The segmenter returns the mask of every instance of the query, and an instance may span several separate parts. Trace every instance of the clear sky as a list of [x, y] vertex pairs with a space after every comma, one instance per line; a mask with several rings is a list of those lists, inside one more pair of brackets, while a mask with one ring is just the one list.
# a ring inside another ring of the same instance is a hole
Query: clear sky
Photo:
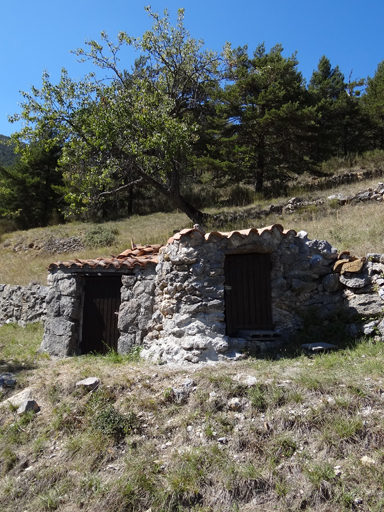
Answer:
[[[18, 111], [21, 100], [20, 90], [29, 91], [31, 85], [40, 87], [43, 70], [50, 72], [53, 83], [58, 81], [62, 67], [68, 68], [71, 78], [81, 78], [90, 68], [76, 62], [76, 58], [70, 51], [82, 46], [85, 39], [99, 39], [100, 31], [106, 31], [113, 39], [120, 30], [137, 37], [151, 27], [151, 22], [143, 6], [150, 4], [154, 10], [162, 13], [166, 7], [169, 11], [174, 21], [179, 7], [185, 7], [185, 24], [194, 38], [204, 40], [207, 47], [220, 52], [225, 42], [230, 41], [234, 47], [247, 44], [251, 53], [259, 43], [265, 42], [267, 49], [280, 42], [284, 48], [284, 55], [288, 56], [297, 51], [299, 69], [308, 81], [322, 55], [327, 55], [333, 67], [338, 65], [347, 78], [353, 69], [353, 79], [373, 76], [379, 62], [384, 61], [384, 0], [378, 0], [308, 0], [155, 0], [150, 1], [130, 0], [28, 0], [3, 1], [0, 10], [0, 134], [9, 135], [19, 128], [7, 122], [7, 115]], [[134, 59], [129, 54], [122, 64], [129, 69]]]

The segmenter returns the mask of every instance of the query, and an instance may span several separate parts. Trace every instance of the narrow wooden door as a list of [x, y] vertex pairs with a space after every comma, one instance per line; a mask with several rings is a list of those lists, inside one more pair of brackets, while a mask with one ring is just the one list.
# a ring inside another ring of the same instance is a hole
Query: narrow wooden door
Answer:
[[243, 254], [241, 255], [230, 255], [226, 256], [225, 265], [225, 301], [227, 334], [234, 337], [239, 330], [273, 330], [271, 298], [271, 265], [270, 254]]
[[117, 341], [119, 336], [119, 332], [117, 327], [119, 306], [121, 301], [120, 297], [121, 281], [121, 276], [95, 276], [95, 277], [85, 277], [85, 290], [83, 316], [83, 323], [81, 347], [81, 353], [86, 353], [93, 352], [105, 354], [110, 350], [117, 350]]

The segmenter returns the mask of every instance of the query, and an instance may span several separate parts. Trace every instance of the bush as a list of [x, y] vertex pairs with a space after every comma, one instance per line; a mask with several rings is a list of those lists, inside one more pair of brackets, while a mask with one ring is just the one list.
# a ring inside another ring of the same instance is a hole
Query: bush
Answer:
[[118, 235], [118, 229], [111, 229], [101, 225], [97, 225], [89, 229], [86, 233], [84, 237], [84, 241], [85, 245], [92, 248], [110, 246], [116, 243], [116, 235]]
[[124, 415], [114, 409], [112, 405], [110, 405], [98, 413], [94, 419], [92, 425], [94, 429], [98, 430], [108, 437], [112, 437], [117, 441], [125, 437], [126, 435], [130, 434], [137, 422], [136, 415], [132, 412], [127, 415]]

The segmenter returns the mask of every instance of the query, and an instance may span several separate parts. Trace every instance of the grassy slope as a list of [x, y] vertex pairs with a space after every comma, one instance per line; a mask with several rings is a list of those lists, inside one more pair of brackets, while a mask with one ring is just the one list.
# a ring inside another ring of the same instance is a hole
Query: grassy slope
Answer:
[[[0, 511], [58, 510], [63, 512], [90, 511], [234, 511], [305, 510], [337, 512], [347, 510], [380, 511], [384, 509], [384, 360], [382, 343], [363, 339], [335, 353], [308, 358], [292, 349], [278, 360], [246, 360], [236, 363], [186, 367], [156, 366], [112, 354], [106, 357], [84, 356], [58, 361], [35, 355], [42, 338], [42, 327], [35, 324], [24, 329], [9, 324], [0, 328], [0, 372], [13, 371], [17, 376], [17, 390], [4, 389], [2, 399], [28, 387], [41, 407], [39, 414], [19, 417], [7, 403], [0, 408]], [[263, 224], [279, 221], [288, 227], [308, 230], [310, 237], [326, 238], [340, 249], [349, 249], [358, 254], [374, 251], [383, 252], [383, 204], [324, 210], [321, 215], [314, 211], [298, 213], [284, 218], [268, 218]], [[118, 223], [120, 244], [114, 248], [92, 250], [78, 256], [93, 256], [117, 252], [128, 245], [131, 237], [140, 243], [165, 241], [172, 231], [189, 224], [185, 217], [175, 214], [132, 219]], [[53, 257], [33, 257], [32, 250], [22, 256], [4, 250], [0, 256], [0, 282], [28, 282], [31, 276], [45, 281], [43, 268]], [[96, 393], [84, 394], [75, 389], [75, 382], [88, 376], [98, 376], [103, 384]], [[170, 389], [179, 387], [188, 375], [195, 381], [195, 389], [185, 401], [178, 403]], [[84, 224], [52, 228], [55, 236], [69, 236], [85, 229]], [[254, 376], [258, 383], [249, 387], [243, 382], [246, 375]], [[34, 238], [43, 235], [37, 231], [18, 234]], [[238, 410], [231, 409], [229, 401], [239, 398]], [[370, 184], [360, 183], [352, 188], [359, 190]], [[227, 443], [218, 442], [224, 436]]]
[[[0, 369], [18, 371], [17, 391], [29, 387], [41, 407], [41, 413], [20, 418], [9, 405], [2, 408], [0, 419], [0, 507], [3, 512], [58, 510], [63, 512], [86, 511], [232, 511], [308, 510], [333, 512], [348, 510], [381, 511], [384, 506], [384, 456], [383, 345], [363, 340], [338, 352], [309, 359], [292, 351], [278, 360], [246, 360], [236, 363], [183, 367], [155, 366], [114, 355], [105, 357], [85, 356], [59, 361], [52, 361], [32, 356], [41, 339], [41, 327], [31, 326], [24, 330], [13, 326], [5, 326], [0, 329], [0, 338], [7, 349], [2, 358]], [[99, 376], [103, 385], [94, 393], [84, 394], [74, 388], [77, 381], [88, 376]], [[196, 386], [187, 399], [180, 403], [173, 396], [171, 388], [178, 388], [187, 376], [194, 380]], [[243, 382], [246, 376], [256, 377], [257, 383], [250, 387]], [[239, 398], [238, 410], [232, 410], [229, 400]], [[225, 436], [226, 442], [217, 441]]]

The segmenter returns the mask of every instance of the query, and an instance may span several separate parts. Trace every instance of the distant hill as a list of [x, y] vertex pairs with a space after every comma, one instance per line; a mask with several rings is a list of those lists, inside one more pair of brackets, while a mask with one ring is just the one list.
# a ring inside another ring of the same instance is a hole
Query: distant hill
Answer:
[[12, 165], [15, 161], [17, 157], [14, 152], [13, 147], [6, 144], [10, 139], [10, 137], [2, 135], [0, 135], [0, 165], [1, 165], [5, 167]]

